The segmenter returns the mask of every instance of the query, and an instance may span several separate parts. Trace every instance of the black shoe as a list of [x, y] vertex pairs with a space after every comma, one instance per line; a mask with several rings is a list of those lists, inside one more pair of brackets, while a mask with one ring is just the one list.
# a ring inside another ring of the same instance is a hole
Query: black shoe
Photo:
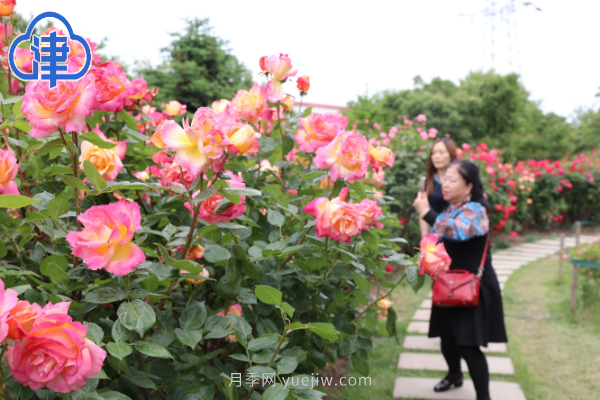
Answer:
[[448, 374], [445, 378], [434, 387], [434, 391], [437, 392], [447, 391], [448, 390], [454, 386], [456, 388], [461, 387], [463, 383], [463, 375], [455, 376]]

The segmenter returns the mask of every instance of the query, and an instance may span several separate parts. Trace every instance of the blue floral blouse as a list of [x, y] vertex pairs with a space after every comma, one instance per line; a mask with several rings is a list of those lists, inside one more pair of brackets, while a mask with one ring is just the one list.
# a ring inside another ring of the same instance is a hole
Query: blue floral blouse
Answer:
[[488, 233], [489, 229], [489, 221], [486, 210], [480, 203], [474, 202], [464, 202], [458, 205], [451, 205], [443, 212], [438, 215], [433, 226], [432, 232], [442, 238], [459, 241], [465, 241], [478, 236], [482, 236]]

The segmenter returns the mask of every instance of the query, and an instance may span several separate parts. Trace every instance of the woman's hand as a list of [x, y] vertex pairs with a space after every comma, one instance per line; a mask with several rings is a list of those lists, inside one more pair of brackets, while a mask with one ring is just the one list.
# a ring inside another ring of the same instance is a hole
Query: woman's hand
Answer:
[[420, 215], [425, 211], [429, 209], [430, 207], [427, 195], [427, 193], [423, 191], [423, 192], [419, 191], [415, 200], [413, 203], [413, 206], [419, 215]]

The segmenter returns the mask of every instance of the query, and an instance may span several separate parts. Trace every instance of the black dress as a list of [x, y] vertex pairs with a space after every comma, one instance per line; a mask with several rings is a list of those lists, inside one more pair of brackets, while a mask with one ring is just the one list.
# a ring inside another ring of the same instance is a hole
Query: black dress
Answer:
[[428, 196], [428, 200], [430, 205], [430, 208], [439, 214], [445, 210], [448, 206], [448, 203], [445, 199], [444, 201], [441, 185], [436, 176], [434, 176], [433, 187], [432, 193]]
[[[495, 271], [492, 266], [491, 252], [488, 247], [480, 289], [480, 300], [477, 307], [469, 308], [440, 307], [433, 305], [430, 320], [428, 337], [449, 336], [454, 336], [458, 345], [469, 346], [482, 346], [486, 347], [489, 342], [508, 342], [504, 321], [502, 299], [499, 284]], [[487, 235], [473, 237], [465, 242], [442, 238], [446, 250], [452, 261], [449, 269], [465, 269], [473, 273], [477, 273], [485, 245]], [[434, 224], [438, 213], [430, 209], [423, 219], [430, 225]]]

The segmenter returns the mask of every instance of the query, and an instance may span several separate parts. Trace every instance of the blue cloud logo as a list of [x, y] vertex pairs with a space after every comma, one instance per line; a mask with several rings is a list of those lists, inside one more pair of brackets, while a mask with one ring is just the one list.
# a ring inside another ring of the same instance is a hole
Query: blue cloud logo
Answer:
[[[17, 78], [24, 81], [39, 80], [50, 82], [50, 88], [54, 88], [57, 81], [62, 81], [77, 80], [85, 76], [89, 70], [91, 65], [91, 49], [87, 41], [79, 35], [75, 35], [68, 21], [61, 15], [55, 12], [44, 12], [33, 19], [29, 25], [25, 33], [15, 38], [11, 44], [9, 52], [9, 61], [11, 69]], [[67, 41], [67, 37], [58, 34], [54, 31], [47, 35], [43, 35], [40, 37], [33, 35], [33, 30], [38, 22], [46, 18], [54, 18], [62, 22], [65, 26], [68, 32], [68, 39], [81, 43], [86, 53], [86, 59], [85, 64], [81, 70], [75, 73], [60, 73], [68, 70], [66, 64], [70, 50]], [[27, 73], [20, 70], [15, 62], [14, 53], [20, 43], [27, 40], [33, 41], [30, 48], [34, 54], [32, 73]], [[43, 72], [39, 75], [40, 70]]]

